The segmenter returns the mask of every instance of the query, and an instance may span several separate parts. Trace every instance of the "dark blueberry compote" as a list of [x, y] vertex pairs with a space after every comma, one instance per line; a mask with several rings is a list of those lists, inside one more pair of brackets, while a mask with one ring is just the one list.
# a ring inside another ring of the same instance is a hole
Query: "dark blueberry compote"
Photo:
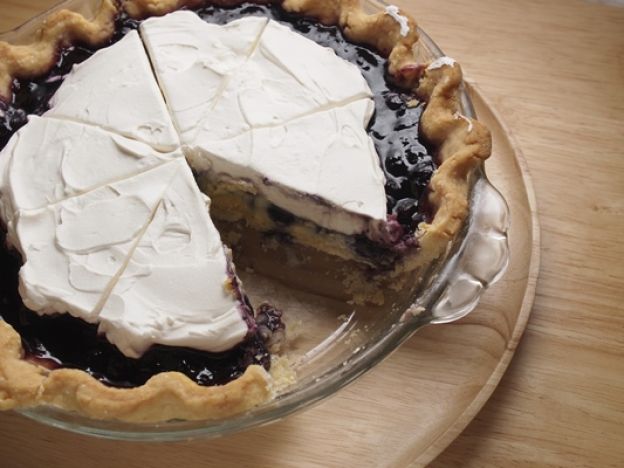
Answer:
[[[97, 327], [67, 314], [46, 316], [40, 316], [25, 308], [18, 291], [18, 272], [21, 262], [17, 255], [4, 248], [0, 250], [0, 314], [21, 336], [26, 358], [51, 369], [61, 367], [82, 369], [109, 385], [119, 387], [132, 387], [142, 385], [152, 376], [160, 372], [171, 371], [181, 372], [202, 385], [216, 385], [226, 383], [241, 376], [249, 365], [258, 364], [269, 370], [270, 360], [268, 344], [280, 339], [284, 329], [280, 311], [267, 304], [261, 304], [253, 328], [244, 342], [230, 351], [216, 354], [181, 348], [156, 345], [151, 348], [139, 359], [127, 358], [103, 337], [97, 335]], [[5, 235], [0, 235], [0, 242], [5, 246]]]
[[[119, 387], [133, 387], [145, 383], [151, 376], [164, 371], [181, 371], [202, 386], [222, 384], [241, 376], [249, 365], [258, 364], [268, 369], [270, 364], [268, 347], [281, 339], [284, 327], [279, 311], [266, 304], [259, 307], [247, 339], [233, 350], [217, 354], [157, 345], [148, 350], [140, 359], [127, 358], [96, 332], [98, 327], [67, 315], [40, 316], [25, 308], [18, 292], [18, 273], [21, 262], [16, 255], [5, 248], [5, 238], [2, 234], [0, 253], [0, 315], [20, 334], [27, 358], [50, 368], [63, 367], [85, 370], [106, 384]], [[364, 236], [354, 239], [354, 248], [363, 255], [380, 261], [389, 261], [389, 251], [396, 255], [415, 244], [412, 233], [418, 224], [429, 217], [427, 208], [423, 204], [425, 191], [435, 167], [434, 161], [418, 138], [418, 128], [423, 106], [413, 100], [413, 96], [394, 86], [387, 76], [387, 60], [368, 47], [348, 42], [338, 27], [321, 25], [313, 20], [289, 14], [276, 5], [259, 5], [244, 3], [235, 7], [204, 6], [195, 10], [205, 21], [222, 24], [247, 15], [263, 16], [289, 24], [298, 32], [321, 45], [332, 48], [339, 56], [357, 65], [374, 93], [375, 114], [367, 130], [374, 141], [387, 182], [386, 188], [389, 231], [385, 245], [374, 242]], [[0, 101], [0, 148], [4, 147], [12, 135], [25, 123], [29, 114], [41, 115], [49, 109], [49, 101], [73, 66], [91, 56], [98, 49], [78, 44], [59, 51], [56, 62], [45, 76], [32, 79], [16, 79], [13, 83], [13, 94], [10, 102]], [[118, 41], [129, 31], [138, 28], [139, 22], [122, 14], [117, 18], [115, 35], [101, 48]], [[290, 214], [272, 206], [269, 215], [284, 229], [295, 220]]]

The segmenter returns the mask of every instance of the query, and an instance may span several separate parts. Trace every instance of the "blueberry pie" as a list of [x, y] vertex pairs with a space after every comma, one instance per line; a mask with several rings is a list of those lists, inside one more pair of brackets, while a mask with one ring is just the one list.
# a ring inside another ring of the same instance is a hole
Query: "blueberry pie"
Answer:
[[490, 151], [489, 132], [480, 124], [459, 114], [460, 67], [447, 56], [426, 64], [415, 59], [418, 34], [414, 21], [393, 6], [370, 16], [353, 0], [288, 0], [277, 2], [141, 0], [103, 1], [93, 21], [64, 9], [49, 16], [28, 45], [0, 44], [0, 218], [4, 227], [0, 266], [0, 410], [50, 404], [96, 418], [141, 422], [220, 418], [243, 412], [273, 397], [275, 391], [274, 354], [285, 333], [281, 310], [265, 302], [254, 310], [234, 267], [239, 237], [248, 240], [244, 256], [250, 258], [270, 244], [276, 249], [302, 249], [349, 266], [341, 274], [340, 286], [352, 301], [383, 303], [385, 290], [411, 286], [449, 250], [467, 218], [470, 183]]

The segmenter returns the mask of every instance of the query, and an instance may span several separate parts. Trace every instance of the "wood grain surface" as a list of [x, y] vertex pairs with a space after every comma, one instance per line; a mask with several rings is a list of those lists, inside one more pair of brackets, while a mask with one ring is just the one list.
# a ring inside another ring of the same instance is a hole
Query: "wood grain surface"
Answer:
[[[481, 0], [477, 3], [458, 0], [396, 0], [397, 4], [412, 12], [445, 52], [462, 62], [467, 77], [476, 83], [503, 116], [527, 158], [536, 191], [542, 229], [542, 266], [534, 309], [527, 330], [514, 359], [493, 396], [466, 430], [433, 462], [433, 466], [624, 466], [624, 457], [624, 217], [624, 8], [574, 0]], [[48, 451], [24, 456], [29, 437], [40, 438], [53, 451], [53, 432], [36, 430], [36, 424], [20, 425], [15, 427], [29, 427], [34, 433], [2, 433], [0, 466], [18, 466], [13, 460], [29, 460], [28, 466], [65, 466], [62, 459], [49, 460]], [[0, 0], [0, 29], [8, 29], [56, 2], [47, 0]], [[219, 455], [219, 445], [202, 459], [189, 455], [180, 444], [180, 466], [209, 466]], [[290, 441], [260, 439], [264, 463], [271, 463], [271, 452]], [[115, 451], [106, 453], [107, 466], [114, 466], [122, 460]], [[309, 465], [321, 465], [321, 461], [312, 459]], [[121, 453], [129, 444], [119, 443]], [[241, 453], [255, 448], [241, 447]]]

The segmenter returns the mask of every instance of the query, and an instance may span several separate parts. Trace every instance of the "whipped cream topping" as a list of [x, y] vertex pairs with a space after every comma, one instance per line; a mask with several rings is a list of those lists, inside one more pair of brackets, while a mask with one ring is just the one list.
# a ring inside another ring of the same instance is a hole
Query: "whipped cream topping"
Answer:
[[21, 252], [24, 262], [20, 272], [20, 293], [26, 306], [41, 314], [67, 313], [91, 323], [98, 323], [100, 331], [128, 357], [138, 357], [154, 344], [159, 343], [217, 352], [229, 349], [244, 339], [249, 328], [243, 316], [243, 303], [230, 286], [229, 263], [218, 233], [208, 216], [208, 199], [199, 191], [187, 162], [180, 151], [166, 154], [158, 153], [147, 145], [86, 125], [53, 119], [33, 117], [16, 135], [2, 153], [0, 213], [9, 227], [10, 242]]
[[408, 35], [410, 31], [409, 21], [408, 18], [400, 14], [400, 11], [398, 7], [394, 5], [388, 5], [385, 9], [385, 13], [392, 17], [400, 26], [400, 34], [404, 37]]
[[92, 191], [37, 210], [21, 211], [16, 224], [16, 232], [24, 262], [20, 272], [20, 292], [26, 306], [39, 313], [67, 312], [90, 323], [96, 322], [101, 308], [143, 232], [147, 228], [156, 209], [175, 172], [169, 164], [119, 182], [104, 186]]
[[444, 66], [449, 66], [453, 67], [456, 63], [456, 61], [452, 58], [447, 56], [443, 56], [438, 58], [431, 62], [427, 68], [427, 70], [433, 70], [438, 69]]
[[131, 31], [123, 39], [111, 46], [100, 50], [83, 63], [75, 65], [72, 71], [65, 79], [49, 103], [52, 107], [45, 115], [74, 120], [99, 126], [125, 136], [145, 142], [162, 151], [168, 151], [179, 147], [179, 139], [166, 107], [163, 97], [153, 77], [150, 64], [139, 35], [136, 31]]
[[[361, 99], [345, 106], [320, 112], [290, 121], [284, 125], [269, 127], [259, 127], [232, 139], [209, 142], [203, 142], [199, 149], [189, 155], [189, 160], [196, 169], [205, 170], [218, 178], [243, 180], [252, 182], [258, 191], [271, 202], [305, 219], [313, 219], [318, 225], [347, 234], [360, 233], [372, 228], [370, 219], [384, 221], [386, 209], [385, 202], [384, 179], [372, 141], [362, 129], [363, 123], [369, 119], [373, 111], [373, 103], [368, 99]], [[320, 201], [313, 194], [322, 194], [324, 200]], [[349, 167], [347, 176], [344, 169]]]
[[142, 355], [153, 343], [186, 347], [213, 352], [225, 351], [242, 341], [249, 329], [241, 314], [240, 304], [229, 287], [228, 261], [218, 233], [208, 215], [208, 199], [200, 193], [189, 167], [184, 161], [178, 161], [179, 169], [164, 194], [152, 221], [138, 244], [124, 272], [115, 286], [99, 317], [99, 330], [127, 356], [136, 357]]
[[[196, 170], [211, 172], [212, 177], [251, 180], [258, 190], [274, 204], [323, 227], [350, 234], [376, 230], [386, 220], [386, 204], [383, 174], [371, 140], [365, 131], [373, 111], [372, 92], [356, 66], [336, 56], [333, 50], [323, 47], [276, 22], [260, 18], [245, 18], [222, 26], [207, 24], [192, 13], [183, 11], [142, 22], [141, 33], [192, 164]], [[207, 75], [203, 86], [189, 86], [190, 80], [198, 80], [197, 69]], [[349, 167], [349, 178], [344, 177], [344, 167]]]
[[[222, 26], [206, 23], [194, 13], [189, 11], [179, 11], [160, 18], [151, 18], [141, 24], [140, 31], [168, 105], [180, 134], [183, 143], [189, 143], [194, 137], [201, 122], [214, 111], [216, 100], [227, 86], [232, 73], [239, 69], [256, 47], [257, 40], [267, 23], [267, 19], [254, 17], [234, 21]], [[235, 124], [224, 119], [218, 123], [220, 128], [227, 133], [228, 125]]]
[[17, 132], [0, 154], [0, 210], [8, 227], [10, 241], [12, 241], [12, 223], [15, 213], [21, 210], [34, 210], [93, 189], [107, 183], [134, 175], [174, 159], [184, 157], [180, 150], [169, 153], [159, 153], [146, 144], [117, 135], [92, 126], [61, 120], [31, 116], [28, 124]]

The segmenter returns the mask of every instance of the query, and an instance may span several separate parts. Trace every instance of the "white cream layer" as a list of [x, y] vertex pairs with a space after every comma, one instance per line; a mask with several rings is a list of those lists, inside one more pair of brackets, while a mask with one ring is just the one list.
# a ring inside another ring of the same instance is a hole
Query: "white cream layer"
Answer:
[[239, 343], [247, 335], [248, 327], [241, 314], [241, 305], [235, 297], [227, 276], [228, 262], [218, 233], [208, 215], [208, 199], [200, 193], [188, 165], [180, 160], [179, 170], [166, 191], [152, 221], [130, 260], [127, 268], [114, 288], [100, 315], [99, 330], [127, 356], [140, 357], [153, 343], [180, 346], [213, 352], [225, 351]]
[[[383, 175], [378, 166], [378, 158], [371, 140], [366, 133], [361, 131], [363, 121], [367, 120], [373, 111], [372, 102], [368, 99], [361, 99], [350, 104], [293, 120], [281, 126], [255, 128], [231, 139], [204, 143], [189, 155], [191, 165], [223, 179], [245, 180], [252, 183], [256, 190], [270, 201], [301, 218], [314, 220], [318, 225], [343, 233], [352, 234], [381, 229], [381, 224], [385, 219], [385, 192], [383, 186]], [[356, 184], [363, 189], [355, 194], [344, 188]], [[297, 190], [293, 189], [293, 181], [297, 186]], [[379, 225], [374, 221], [378, 215]], [[321, 199], [315, 194], [324, 194]]]
[[162, 151], [170, 151], [180, 146], [178, 136], [168, 112], [162, 95], [154, 79], [150, 64], [139, 35], [136, 31], [131, 31], [122, 39], [113, 45], [98, 51], [85, 62], [75, 65], [72, 71], [64, 80], [50, 102], [51, 108], [45, 115], [69, 119], [99, 126], [125, 136], [145, 142]]
[[[259, 192], [276, 205], [323, 227], [347, 234], [375, 231], [386, 220], [386, 204], [383, 173], [366, 128], [373, 111], [372, 93], [356, 66], [336, 56], [333, 50], [322, 47], [276, 22], [258, 18], [245, 18], [222, 26], [207, 24], [193, 13], [184, 11], [142, 22], [141, 31], [158, 78], [189, 154], [189, 160], [196, 170], [212, 171], [211, 176], [217, 178], [243, 179], [254, 184]], [[194, 82], [200, 78], [198, 70], [205, 78], [200, 86]]]
[[[245, 62], [256, 46], [256, 42], [267, 23], [267, 18], [248, 18], [231, 22], [224, 26], [206, 23], [194, 13], [189, 11], [179, 11], [160, 18], [151, 18], [141, 24], [140, 31], [168, 105], [180, 134], [183, 144], [193, 140], [204, 119], [214, 112], [217, 97], [221, 95], [231, 77]], [[228, 132], [229, 121], [225, 120], [220, 122], [220, 130]]]
[[160, 154], [144, 144], [78, 123], [33, 117], [14, 137], [0, 157], [3, 162], [0, 203], [3, 220], [10, 225], [11, 242], [21, 252], [24, 262], [20, 272], [20, 293], [27, 307], [41, 314], [67, 313], [91, 323], [99, 323], [99, 330], [128, 357], [138, 357], [155, 343], [189, 347], [214, 353], [230, 349], [245, 337], [248, 327], [242, 315], [242, 304], [231, 287], [228, 261], [218, 233], [208, 216], [208, 200], [199, 190], [182, 152]]
[[24, 262], [20, 272], [20, 292], [27, 307], [40, 313], [67, 312], [88, 322], [95, 323], [102, 307], [144, 231], [148, 227], [161, 199], [176, 171], [171, 163], [119, 182], [105, 185], [93, 191], [36, 210], [20, 211], [16, 224], [16, 232]]
[[169, 153], [159, 153], [146, 144], [111, 133], [95, 127], [68, 121], [30, 116], [29, 123], [20, 129], [0, 153], [0, 211], [9, 231], [9, 241], [13, 242], [12, 235], [12, 226], [15, 213], [21, 210], [33, 210], [94, 189], [105, 184], [129, 177], [184, 155], [179, 150]]

